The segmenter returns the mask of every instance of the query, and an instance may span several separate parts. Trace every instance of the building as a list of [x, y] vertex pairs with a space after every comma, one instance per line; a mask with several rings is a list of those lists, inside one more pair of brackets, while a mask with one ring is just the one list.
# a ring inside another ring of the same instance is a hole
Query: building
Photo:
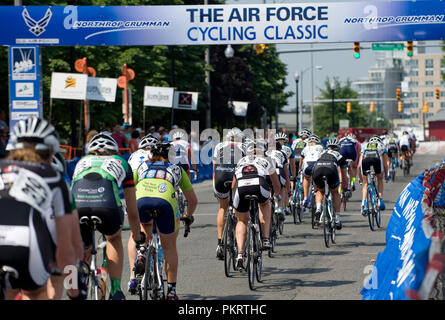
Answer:
[[431, 116], [427, 118], [429, 130], [429, 140], [432, 141], [445, 141], [445, 108], [444, 108], [432, 116]]

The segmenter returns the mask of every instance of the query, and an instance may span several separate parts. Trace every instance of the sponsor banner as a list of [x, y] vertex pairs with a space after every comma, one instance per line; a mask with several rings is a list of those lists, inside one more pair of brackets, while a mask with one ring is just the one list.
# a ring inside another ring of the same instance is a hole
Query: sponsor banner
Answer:
[[154, 106], [159, 107], [172, 108], [173, 102], [174, 92], [174, 88], [166, 87], [162, 87], [144, 86], [144, 106]]
[[361, 1], [357, 2], [297, 3], [226, 5], [162, 6], [2, 6], [0, 13], [0, 29], [9, 31], [0, 33], [0, 45], [31, 44], [50, 45], [183, 45], [261, 43], [307, 43], [367, 41], [372, 42], [411, 40], [442, 40], [445, 35], [445, 1]]
[[38, 46], [24, 46], [9, 46], [9, 101], [10, 115], [10, 128], [13, 128], [16, 122], [24, 117], [31, 115], [41, 116], [42, 100], [42, 90], [40, 61], [41, 59]]
[[386, 248], [378, 254], [377, 259], [373, 267], [372, 273], [365, 283], [361, 293], [364, 300], [404, 300], [409, 299], [406, 295], [406, 290], [418, 290], [425, 276], [425, 270], [428, 263], [429, 248], [431, 243], [431, 239], [427, 238], [422, 227], [422, 220], [425, 214], [422, 209], [421, 203], [425, 188], [422, 184], [424, 174], [421, 174], [407, 185], [400, 195], [396, 203], [387, 227], [386, 236]]
[[249, 102], [236, 101], [232, 101], [233, 107], [233, 111], [234, 115], [239, 116], [245, 117], [246, 116]]
[[173, 104], [175, 109], [193, 110], [197, 110], [198, 96], [198, 92], [188, 92], [176, 91], [174, 95], [174, 102]]
[[111, 102], [115, 102], [117, 86], [117, 79], [111, 78], [106, 78], [88, 77], [87, 84], [87, 88], [86, 99], [91, 100]]
[[86, 99], [87, 93], [87, 85], [88, 77], [86, 74], [74, 73], [61, 73], [53, 72], [51, 79], [51, 89], [50, 98], [68, 99], [77, 100], [82, 100]]

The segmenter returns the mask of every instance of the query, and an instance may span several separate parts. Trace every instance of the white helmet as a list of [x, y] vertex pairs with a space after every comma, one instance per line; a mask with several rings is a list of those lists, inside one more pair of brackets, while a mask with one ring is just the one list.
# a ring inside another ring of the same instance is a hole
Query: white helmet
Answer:
[[303, 139], [310, 137], [312, 134], [312, 132], [311, 131], [307, 129], [303, 129], [303, 130], [299, 132], [299, 137]]
[[236, 138], [243, 139], [244, 137], [244, 135], [242, 131], [238, 128], [234, 128], [230, 130], [229, 130], [226, 135], [227, 140], [230, 140], [232, 138]]
[[251, 139], [247, 139], [245, 143], [245, 150], [247, 153], [251, 153], [255, 150], [261, 151], [265, 153], [268, 149], [268, 144], [266, 140], [262, 139], [257, 139], [255, 140]]
[[143, 149], [148, 147], [152, 148], [155, 144], [159, 143], [159, 140], [151, 134], [149, 134], [144, 137], [143, 137], [139, 143], [138, 147], [139, 149]]
[[14, 127], [11, 136], [11, 143], [12, 145], [11, 150], [24, 148], [23, 142], [36, 143], [35, 148], [37, 150], [45, 150], [50, 149], [53, 153], [66, 151], [59, 147], [59, 137], [54, 127], [47, 121], [34, 116], [17, 122]]
[[337, 150], [339, 150], [341, 147], [341, 145], [338, 139], [336, 138], [330, 138], [327, 143], [326, 146], [327, 147], [332, 147]]
[[119, 149], [117, 142], [111, 137], [113, 136], [101, 132], [93, 137], [90, 141], [87, 147], [87, 153], [98, 150], [102, 149], [118, 153]]
[[288, 138], [287, 134], [286, 134], [282, 132], [278, 133], [276, 133], [275, 136], [275, 140], [284, 140], [286, 144], [288, 142]]
[[382, 139], [378, 136], [374, 136], [370, 138], [369, 142], [372, 143], [377, 142], [375, 143], [380, 143], [380, 144], [382, 143]]
[[321, 139], [316, 135], [311, 135], [308, 139], [307, 137], [307, 141], [308, 143], [313, 142], [317, 144], [320, 144], [321, 143]]
[[347, 135], [347, 139], [348, 138], [355, 140], [357, 139], [355, 134], [354, 133], [350, 133]]
[[173, 133], [172, 136], [172, 140], [176, 140], [181, 139], [185, 136], [184, 132], [180, 131], [177, 131]]

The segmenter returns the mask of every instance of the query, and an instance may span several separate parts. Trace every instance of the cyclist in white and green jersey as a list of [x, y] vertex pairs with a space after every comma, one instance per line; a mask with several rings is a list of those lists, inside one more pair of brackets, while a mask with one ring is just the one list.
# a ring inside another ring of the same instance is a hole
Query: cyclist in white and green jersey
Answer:
[[[97, 216], [103, 221], [96, 229], [105, 235], [107, 242], [106, 250], [107, 262], [107, 268], [110, 275], [111, 283], [110, 300], [126, 300], [120, 285], [123, 266], [123, 257], [124, 253], [121, 234], [124, 214], [119, 194], [119, 188], [123, 186], [129, 224], [132, 232], [129, 243], [146, 241], [140, 231], [139, 217], [137, 212], [135, 191], [132, 171], [127, 162], [118, 155], [118, 146], [115, 140], [109, 134], [99, 133], [91, 139], [87, 147], [87, 155], [77, 163], [73, 177], [72, 190], [79, 213], [79, 218]], [[82, 238], [86, 247], [91, 246], [91, 230], [82, 223], [81, 228]]]
[[[134, 174], [134, 182], [136, 186], [136, 190], [137, 206], [142, 227], [148, 239], [152, 231], [152, 219], [149, 213], [152, 210], [158, 210], [157, 225], [160, 235], [161, 243], [164, 253], [168, 287], [167, 300], [177, 300], [176, 289], [178, 262], [178, 257], [176, 243], [179, 229], [180, 215], [177, 200], [175, 196], [175, 189], [179, 186], [188, 202], [187, 211], [184, 216], [188, 219], [184, 222], [189, 226], [193, 221], [193, 214], [197, 205], [197, 198], [186, 172], [183, 168], [168, 161], [169, 150], [172, 145], [169, 143], [164, 142], [155, 145], [152, 149], [152, 157], [147, 161], [142, 163]], [[137, 254], [136, 247], [133, 245], [129, 250], [130, 267], [135, 262], [138, 269], [140, 262], [135, 260]], [[131, 267], [131, 279], [129, 285], [130, 293], [134, 277], [134, 272]]]

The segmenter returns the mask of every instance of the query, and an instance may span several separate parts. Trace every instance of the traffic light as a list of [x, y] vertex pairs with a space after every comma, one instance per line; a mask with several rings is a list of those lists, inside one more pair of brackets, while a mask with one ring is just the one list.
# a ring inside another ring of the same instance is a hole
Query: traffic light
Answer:
[[374, 102], [370, 102], [370, 112], [374, 112]]
[[269, 48], [266, 44], [258, 44], [254, 45], [254, 50], [255, 50], [257, 55], [259, 55], [263, 54], [265, 50]]
[[423, 113], [428, 113], [429, 109], [427, 100], [426, 102], [425, 100], [423, 108]]
[[402, 89], [398, 88], [396, 90], [396, 96], [397, 100], [400, 100], [401, 98], [401, 90]]
[[436, 99], [440, 99], [440, 89], [438, 88], [436, 88], [436, 94], [435, 92]]
[[408, 57], [412, 57], [413, 55], [413, 41], [407, 41], [406, 46], [407, 44], [407, 55]]
[[360, 43], [358, 42], [354, 42], [353, 46], [354, 58], [359, 59], [360, 57]]
[[398, 112], [402, 112], [402, 101], [398, 101]]
[[351, 102], [347, 102], [347, 113], [351, 113]]

